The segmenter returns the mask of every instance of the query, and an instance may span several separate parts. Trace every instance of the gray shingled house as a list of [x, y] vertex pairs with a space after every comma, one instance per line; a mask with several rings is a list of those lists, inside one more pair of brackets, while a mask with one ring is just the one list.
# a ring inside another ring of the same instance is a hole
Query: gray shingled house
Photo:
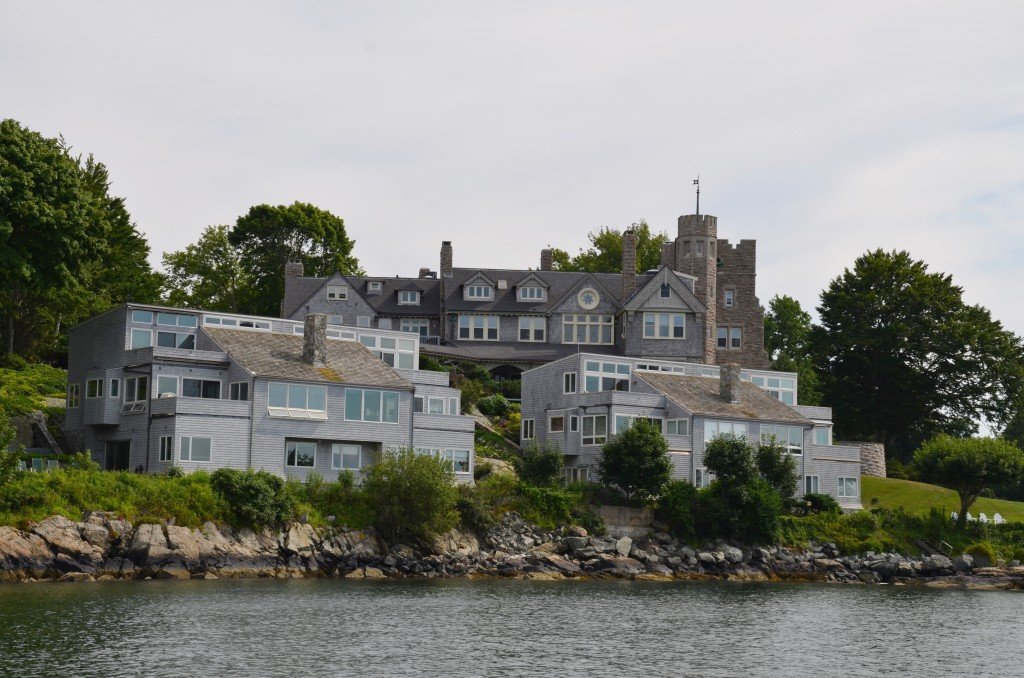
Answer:
[[72, 328], [69, 342], [67, 434], [79, 449], [88, 449], [104, 468], [160, 472], [174, 466], [186, 469], [255, 468], [302, 478], [314, 470], [331, 480], [343, 469], [358, 473], [388, 448], [410, 447], [451, 460], [459, 480], [470, 481], [473, 469], [473, 420], [460, 414], [460, 391], [449, 386], [448, 374], [418, 370], [419, 337], [387, 330], [328, 327], [323, 316], [312, 315], [302, 322], [135, 304], [123, 305]]
[[796, 458], [798, 474], [803, 479], [798, 492], [828, 493], [845, 508], [860, 508], [860, 448], [832, 445], [831, 408], [798, 405], [797, 374], [740, 368], [737, 364], [719, 366], [578, 353], [522, 373], [522, 443], [552, 444], [564, 453], [568, 480], [597, 480], [596, 467], [603, 443], [639, 418], [658, 424], [669, 446], [673, 478], [687, 480], [701, 488], [710, 481], [702, 462], [706, 443], [724, 432], [742, 435], [753, 441], [773, 438]]

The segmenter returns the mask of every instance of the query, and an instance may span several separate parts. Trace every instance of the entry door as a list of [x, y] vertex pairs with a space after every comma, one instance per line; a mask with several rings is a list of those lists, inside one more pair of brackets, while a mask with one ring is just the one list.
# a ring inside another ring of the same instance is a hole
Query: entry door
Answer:
[[105, 443], [105, 470], [128, 470], [129, 466], [130, 441], [109, 441]]

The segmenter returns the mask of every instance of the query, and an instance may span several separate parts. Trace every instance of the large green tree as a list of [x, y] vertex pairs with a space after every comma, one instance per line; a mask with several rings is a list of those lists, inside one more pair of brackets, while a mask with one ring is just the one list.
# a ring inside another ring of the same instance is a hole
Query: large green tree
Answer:
[[800, 403], [804, 405], [820, 405], [822, 396], [818, 377], [815, 371], [810, 350], [811, 316], [801, 306], [798, 300], [786, 295], [775, 295], [769, 303], [769, 308], [764, 317], [765, 347], [772, 362], [772, 368], [776, 370], [794, 372], [798, 374]]
[[[555, 248], [552, 253], [553, 265], [556, 270], [569, 271], [602, 272], [622, 272], [622, 245], [623, 231], [605, 227], [587, 234], [591, 247], [581, 250], [576, 256], [570, 256], [567, 251]], [[629, 228], [636, 234], [637, 244], [637, 266], [639, 271], [644, 271], [658, 267], [660, 263], [661, 245], [669, 239], [666, 233], [652, 233], [650, 226], [642, 220]]]
[[296, 202], [286, 206], [256, 205], [239, 218], [228, 236], [230, 244], [237, 248], [243, 267], [252, 279], [252, 296], [243, 312], [272, 316], [278, 315], [284, 291], [284, 265], [290, 259], [302, 261], [306, 276], [326, 276], [338, 272], [345, 274], [361, 274], [358, 261], [353, 254], [354, 241], [348, 237], [343, 219], [327, 211], [307, 203]]
[[167, 303], [173, 306], [233, 312], [242, 312], [250, 307], [252, 274], [243, 264], [239, 253], [229, 240], [230, 227], [225, 225], [206, 227], [198, 241], [179, 251], [164, 253], [162, 261], [167, 277]]
[[811, 349], [823, 381], [826, 403], [834, 408], [837, 427], [844, 437], [870, 439], [885, 443], [888, 449], [904, 459], [922, 441], [942, 432], [964, 436], [976, 430], [978, 420], [986, 420], [999, 428], [1008, 421], [1012, 403], [1019, 402], [1024, 376], [1024, 347], [1019, 337], [1004, 329], [985, 308], [967, 304], [949, 275], [929, 271], [926, 263], [912, 259], [908, 252], [875, 250], [860, 257], [823, 291], [818, 309], [821, 324], [811, 331]]
[[628, 497], [637, 496], [643, 498], [656, 497], [670, 480], [671, 462], [668, 456], [668, 448], [659, 426], [643, 419], [637, 419], [634, 423], [613, 437], [603, 446], [598, 462], [598, 472], [603, 483], [620, 488]]

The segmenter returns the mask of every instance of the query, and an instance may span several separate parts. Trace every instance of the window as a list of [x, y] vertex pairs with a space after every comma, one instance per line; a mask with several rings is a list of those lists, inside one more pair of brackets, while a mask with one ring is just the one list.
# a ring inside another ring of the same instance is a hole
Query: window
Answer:
[[492, 296], [492, 287], [485, 285], [471, 285], [466, 287], [466, 298], [472, 300], [489, 300]]
[[470, 470], [470, 452], [467, 450], [458, 450], [446, 449], [441, 453], [441, 457], [446, 460], [451, 462], [455, 473], [468, 473]]
[[542, 301], [544, 298], [544, 288], [537, 286], [524, 286], [519, 288], [519, 299], [522, 301]]
[[[271, 324], [269, 321], [243, 318], [237, 318], [222, 316], [204, 316], [204, 325], [211, 326], [235, 327], [246, 329], [251, 329], [263, 331], [271, 331]], [[301, 334], [301, 331], [297, 333]]]
[[185, 327], [190, 328], [195, 328], [197, 324], [197, 320], [196, 316], [192, 315], [163, 312], [157, 313], [157, 325]]
[[583, 415], [581, 443], [584, 445], [597, 445], [607, 443], [607, 415]]
[[813, 442], [815, 445], [826, 446], [831, 445], [831, 427], [823, 426], [816, 426], [813, 430]]
[[272, 416], [325, 420], [326, 416], [326, 387], [322, 386], [276, 382], [271, 382], [268, 386], [268, 413]]
[[398, 422], [399, 393], [393, 392], [347, 388], [345, 395], [345, 419], [351, 421], [394, 423]]
[[86, 398], [88, 399], [102, 397], [103, 395], [103, 391], [104, 379], [93, 379], [86, 382]]
[[345, 285], [328, 285], [326, 288], [326, 298], [329, 300], [347, 300], [348, 287]]
[[110, 378], [109, 395], [111, 397], [120, 397], [120, 378]]
[[424, 397], [414, 397], [414, 413], [420, 413], [424, 412]]
[[131, 339], [130, 348], [133, 349], [146, 348], [152, 346], [152, 332], [149, 330], [135, 329], [134, 327], [131, 331]]
[[229, 385], [229, 399], [237, 401], [249, 401], [249, 382], [234, 382]]
[[695, 250], [696, 252], [696, 256], [701, 257], [704, 255], [704, 242], [700, 240], [696, 241], [696, 246]]
[[563, 433], [565, 430], [565, 417], [561, 415], [549, 416], [548, 425], [548, 431], [551, 433]]
[[609, 345], [613, 343], [614, 333], [614, 316], [610, 315], [588, 314], [563, 314], [563, 343], [571, 343]]
[[499, 320], [498, 316], [488, 315], [459, 315], [459, 338], [466, 340], [497, 341], [499, 338]]
[[742, 327], [717, 327], [717, 348], [742, 349]]
[[70, 384], [68, 387], [67, 408], [77, 408], [80, 404], [80, 384]]
[[709, 473], [706, 468], [701, 467], [695, 469], [695, 480], [694, 484], [697, 489], [702, 489], [707, 487], [712, 480], [713, 474]]
[[753, 384], [765, 390], [772, 396], [787, 404], [792, 405], [796, 403], [796, 380], [792, 378], [778, 377], [772, 377], [754, 374], [748, 378]]
[[170, 436], [162, 436], [159, 440], [159, 462], [168, 462], [172, 461], [173, 455], [173, 438]]
[[461, 414], [460, 413], [458, 397], [449, 397], [449, 414], [453, 416]]
[[660, 297], [665, 299], [670, 298], [671, 294], [671, 286], [667, 283], [662, 283], [660, 287]]
[[681, 313], [649, 313], [644, 313], [644, 338], [665, 339], [678, 339], [685, 338], [685, 315]]
[[371, 316], [361, 315], [357, 317], [357, 327], [369, 328], [371, 325]]
[[522, 419], [522, 440], [532, 440], [535, 436], [535, 423], [533, 419]]
[[858, 478], [844, 478], [840, 477], [838, 480], [838, 496], [841, 498], [855, 498], [859, 497]]
[[382, 289], [382, 281], [369, 281], [367, 284], [367, 290], [370, 292], [379, 293]]
[[739, 437], [746, 437], [747, 431], [746, 423], [726, 421], [705, 420], [704, 425], [704, 441], [708, 442], [721, 435], [733, 435]]
[[445, 403], [444, 398], [430, 397], [429, 396], [427, 404], [429, 414], [440, 415], [444, 415], [444, 407]]
[[328, 315], [327, 320], [328, 325], [343, 325], [343, 316], [339, 315]]
[[567, 482], [589, 482], [589, 469], [584, 467], [566, 467], [564, 470], [565, 477]]
[[219, 399], [221, 396], [221, 381], [187, 378], [182, 379], [182, 396], [187, 397], [213, 399]]
[[153, 324], [153, 315], [152, 311], [136, 310], [131, 311], [131, 321], [135, 323], [148, 324]]
[[802, 427], [775, 425], [761, 425], [761, 442], [768, 443], [773, 441], [791, 454], [802, 454], [803, 435], [803, 431]]
[[416, 344], [414, 339], [401, 339], [394, 337], [381, 336], [377, 335], [361, 334], [358, 340], [388, 366], [404, 369], [415, 369]]
[[418, 334], [422, 338], [429, 336], [429, 320], [421, 318], [401, 318], [399, 328], [402, 332], [409, 332]]
[[361, 467], [361, 446], [348, 444], [332, 444], [332, 469], [357, 470]]
[[157, 345], [161, 347], [170, 348], [195, 349], [195, 335], [190, 333], [182, 333], [159, 331], [157, 334]]
[[541, 342], [545, 341], [546, 318], [537, 316], [524, 316], [519, 318], [519, 341], [530, 342]]
[[638, 420], [643, 420], [654, 424], [660, 432], [662, 428], [662, 418], [638, 417], [627, 415], [615, 415], [615, 433], [620, 433], [633, 425]]
[[689, 419], [675, 419], [673, 420], [668, 420], [666, 424], [666, 433], [669, 435], [675, 435], [684, 436], [689, 435]]
[[211, 438], [207, 437], [180, 437], [180, 444], [179, 459], [183, 461], [202, 462], [209, 462], [211, 459]]
[[402, 305], [418, 305], [420, 302], [420, 291], [416, 290], [403, 290], [399, 292], [398, 303]]
[[568, 372], [563, 374], [563, 394], [572, 394], [576, 393], [577, 383], [577, 372]]
[[577, 302], [582, 309], [590, 311], [596, 308], [599, 304], [601, 299], [597, 291], [591, 288], [585, 288], [578, 293], [577, 298]]
[[305, 441], [286, 441], [286, 467], [301, 467], [310, 468], [314, 467], [315, 463], [316, 443]]
[[724, 290], [724, 306], [727, 308], [731, 308], [734, 306], [735, 296], [735, 290], [729, 289]]
[[691, 241], [685, 241], [684, 244], [684, 253], [686, 256], [690, 256], [692, 251], [692, 245]]
[[570, 432], [578, 432], [579, 428], [579, 420], [578, 416], [570, 416]]
[[122, 413], [137, 413], [145, 411], [149, 392], [147, 376], [126, 378], [123, 399]]
[[178, 377], [172, 376], [161, 375], [157, 377], [157, 397], [161, 397], [165, 394], [178, 395]]
[[604, 391], [630, 391], [630, 365], [608, 362], [586, 361], [584, 375], [584, 391], [590, 393]]
[[819, 494], [819, 476], [813, 475], [807, 475], [805, 478], [805, 494]]

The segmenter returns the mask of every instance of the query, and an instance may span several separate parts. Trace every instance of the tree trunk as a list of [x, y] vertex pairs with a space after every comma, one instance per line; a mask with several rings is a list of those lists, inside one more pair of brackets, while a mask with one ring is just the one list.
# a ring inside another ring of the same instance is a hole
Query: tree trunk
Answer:
[[960, 512], [957, 521], [957, 529], [963, 531], [966, 525], [967, 513], [971, 505], [973, 505], [975, 498], [960, 493]]

